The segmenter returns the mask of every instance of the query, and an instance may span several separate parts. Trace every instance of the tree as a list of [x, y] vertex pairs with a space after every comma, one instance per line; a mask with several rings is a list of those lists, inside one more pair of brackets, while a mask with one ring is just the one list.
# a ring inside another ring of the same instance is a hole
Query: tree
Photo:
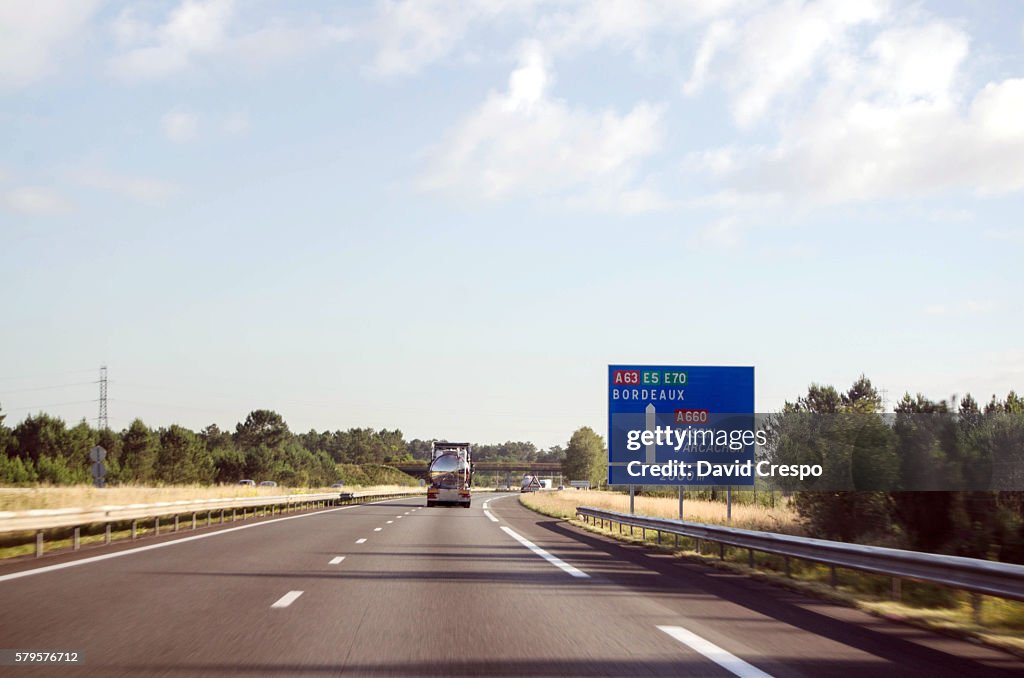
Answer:
[[155, 479], [158, 448], [158, 444], [153, 433], [144, 423], [141, 419], [134, 419], [127, 430], [122, 432], [121, 469], [121, 480], [141, 484], [151, 483]]
[[574, 432], [567, 445], [564, 458], [562, 462], [562, 473], [571, 480], [589, 480], [592, 486], [596, 487], [607, 480], [607, 449], [603, 440], [595, 431], [588, 427], [582, 427]]
[[264, 445], [271, 448], [276, 448], [283, 444], [291, 434], [286, 423], [281, 415], [271, 410], [259, 409], [250, 412], [244, 423], [239, 423], [236, 427], [235, 439], [239, 446], [244, 450]]
[[14, 428], [13, 434], [15, 439], [15, 452], [17, 456], [37, 462], [41, 458], [47, 457], [51, 458], [61, 456], [63, 444], [65, 440], [66, 427], [63, 420], [43, 413], [34, 416], [30, 415]]
[[[862, 490], [887, 489], [895, 479], [897, 466], [891, 433], [880, 415], [881, 403], [877, 392], [866, 376], [862, 376], [842, 395], [833, 386], [811, 385], [806, 396], [799, 398], [796, 403], [786, 403], [782, 412], [770, 421], [768, 457], [775, 463], [821, 464], [824, 474], [811, 485], [783, 485], [783, 489], [795, 489], [794, 506], [811, 533], [818, 537], [851, 541], [865, 534], [884, 531], [889, 525], [889, 508], [887, 494]], [[842, 488], [858, 488], [853, 492]]]
[[193, 432], [178, 425], [172, 425], [166, 429], [162, 429], [159, 434], [160, 444], [157, 460], [157, 477], [167, 483], [209, 483], [212, 479], [214, 470], [212, 460], [209, 454]]

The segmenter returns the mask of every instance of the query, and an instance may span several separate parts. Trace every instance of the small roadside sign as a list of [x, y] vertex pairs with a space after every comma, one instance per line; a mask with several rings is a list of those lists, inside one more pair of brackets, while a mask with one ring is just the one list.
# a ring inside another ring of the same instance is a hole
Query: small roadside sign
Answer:
[[96, 446], [91, 449], [89, 453], [89, 457], [91, 461], [96, 463], [104, 461], [104, 460], [108, 452], [101, 446]]
[[91, 473], [94, 479], [94, 485], [97, 487], [104, 487], [106, 472], [105, 466], [102, 461], [97, 461], [91, 464]]

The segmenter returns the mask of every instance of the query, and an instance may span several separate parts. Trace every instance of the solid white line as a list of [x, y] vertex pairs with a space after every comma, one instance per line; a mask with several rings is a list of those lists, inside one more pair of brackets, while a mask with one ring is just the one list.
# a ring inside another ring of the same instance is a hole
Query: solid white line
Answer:
[[357, 539], [355, 543], [357, 544], [361, 544], [366, 542], [368, 540], [365, 538], [359, 538], [361, 539]]
[[339, 556], [332, 558], [329, 562], [330, 565], [336, 565], [341, 563], [345, 558], [345, 556]]
[[376, 527], [378, 528], [374, 528], [375, 533], [376, 532], [378, 532], [382, 531], [382, 529], [381, 527]]
[[488, 502], [484, 502], [482, 506], [483, 509], [486, 510], [489, 508], [489, 500]]
[[484, 510], [484, 514], [493, 522], [499, 522], [497, 518], [487, 510]]
[[302, 591], [290, 591], [277, 601], [270, 606], [273, 608], [285, 608], [289, 606], [304, 593]]
[[589, 578], [589, 575], [563, 561], [557, 557], [542, 549], [504, 525], [500, 528], [520, 543], [539, 556], [571, 575], [578, 578]]
[[[356, 508], [361, 505], [349, 505], [347, 506], [280, 518], [218, 530], [213, 532], [179, 538], [173, 540], [125, 550], [42, 567], [38, 568], [0, 575], [0, 582], [12, 580], [34, 575], [78, 566], [147, 551], [176, 545], [197, 540], [209, 538], [242, 530], [260, 527], [284, 521], [306, 518], [327, 513]], [[390, 499], [377, 502], [368, 502], [362, 505], [367, 505], [395, 501]]]
[[773, 678], [770, 674], [766, 673], [707, 640], [680, 626], [664, 626], [658, 625], [658, 629], [703, 655], [723, 668], [742, 678]]

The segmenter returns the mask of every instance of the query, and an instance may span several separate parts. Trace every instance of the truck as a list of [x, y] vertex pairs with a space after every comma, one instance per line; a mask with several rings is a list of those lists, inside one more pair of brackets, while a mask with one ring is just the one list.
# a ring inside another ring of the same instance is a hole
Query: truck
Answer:
[[427, 507], [433, 507], [439, 505], [460, 505], [465, 508], [469, 508], [471, 504], [472, 460], [471, 443], [435, 442], [431, 446], [431, 460], [428, 472], [429, 482], [427, 493]]

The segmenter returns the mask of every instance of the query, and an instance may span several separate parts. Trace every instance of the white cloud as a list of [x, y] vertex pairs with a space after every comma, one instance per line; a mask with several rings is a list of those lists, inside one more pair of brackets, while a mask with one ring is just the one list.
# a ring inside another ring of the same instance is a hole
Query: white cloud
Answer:
[[480, 0], [473, 2], [451, 2], [444, 0], [381, 0], [374, 18], [364, 31], [377, 48], [370, 71], [378, 76], [410, 75], [439, 60], [458, 53], [463, 59], [478, 60], [480, 50], [492, 49], [493, 41], [472, 44], [474, 39], [491, 31], [510, 32], [510, 27], [518, 27], [517, 34], [539, 41], [548, 53], [555, 54], [606, 46], [616, 50], [630, 50], [639, 57], [653, 36], [678, 34], [722, 14], [731, 7], [747, 4], [752, 0]]
[[30, 216], [54, 216], [66, 213], [70, 210], [70, 205], [66, 199], [56, 192], [49, 188], [32, 186], [24, 186], [7, 191], [3, 196], [3, 202], [10, 209]]
[[[771, 86], [772, 78], [761, 84], [731, 91], [736, 119], [741, 126], [752, 122], [771, 105], [785, 111], [776, 124], [778, 138], [773, 144], [743, 147], [734, 144], [689, 155], [687, 166], [718, 180], [719, 190], [744, 195], [780, 195], [800, 203], [823, 204], [914, 197], [945, 190], [965, 189], [981, 194], [1020, 190], [1024, 183], [1024, 79], [993, 81], [965, 100], [961, 71], [969, 53], [969, 37], [956, 27], [938, 20], [904, 21], [896, 28], [883, 27], [858, 44], [843, 39], [800, 52], [805, 56], [813, 52], [828, 65], [816, 80], [796, 66], [806, 60], [796, 57], [785, 70], [794, 78], [781, 89]], [[751, 83], [762, 70], [745, 65], [751, 46], [735, 46], [731, 64], [740, 70], [719, 73], [728, 82]], [[772, 40], [801, 42], [781, 25]], [[844, 17], [837, 25], [852, 26], [851, 19], [876, 20], [878, 13]], [[774, 52], [769, 49], [761, 58], [772, 64]], [[799, 21], [791, 31], [802, 33]]]
[[62, 56], [73, 46], [84, 30], [99, 4], [94, 0], [68, 0], [57, 2], [44, 2], [40, 0], [4, 0], [0, 5], [0, 85], [20, 86], [30, 83], [55, 71]]
[[832, 0], [806, 3], [791, 2], [769, 5], [767, 9], [750, 14], [739, 26], [733, 19], [711, 23], [697, 52], [690, 79], [684, 86], [684, 92], [691, 93], [699, 91], [709, 76], [721, 81], [733, 97], [732, 110], [734, 118], [741, 127], [748, 127], [759, 121], [780, 97], [796, 91], [841, 53], [851, 31], [861, 25], [878, 21], [886, 14], [885, 3], [879, 1], [849, 2]]
[[552, 76], [543, 48], [535, 41], [522, 46], [518, 67], [510, 74], [507, 92], [491, 93], [478, 109], [465, 118], [450, 134], [443, 146], [432, 153], [428, 168], [420, 183], [423, 188], [494, 200], [519, 195], [558, 197], [569, 204], [592, 204], [628, 211], [649, 209], [664, 201], [638, 177], [637, 162], [657, 152], [661, 146], [663, 109], [642, 101], [623, 116], [611, 110], [593, 112], [572, 108], [565, 102], [550, 96]]
[[300, 24], [290, 24], [274, 18], [262, 26], [238, 28], [234, 0], [184, 0], [170, 12], [162, 23], [154, 24], [138, 18], [133, 8], [125, 9], [113, 22], [111, 28], [115, 37], [126, 49], [110, 60], [110, 67], [113, 73], [126, 80], [155, 79], [181, 73], [209, 59], [226, 59], [251, 66], [257, 66], [289, 58], [299, 53], [349, 39], [352, 32], [347, 28], [326, 23], [314, 18]]
[[173, 143], [186, 143], [197, 139], [199, 120], [198, 115], [188, 111], [178, 109], [167, 112], [161, 119], [161, 128], [165, 137]]
[[[375, 74], [385, 76], [410, 74], [419, 71], [422, 67], [447, 55], [458, 46], [473, 24], [489, 18], [494, 18], [517, 8], [516, 3], [499, 0], [480, 2], [454, 3], [443, 0], [385, 0], [378, 3], [377, 17], [365, 30], [379, 45], [370, 70]], [[528, 10], [529, 2], [519, 3], [519, 9]]]
[[180, 191], [179, 187], [173, 183], [148, 177], [118, 174], [112, 173], [101, 168], [80, 168], [71, 172], [71, 178], [80, 185], [110, 192], [137, 202], [159, 205], [164, 203]]

